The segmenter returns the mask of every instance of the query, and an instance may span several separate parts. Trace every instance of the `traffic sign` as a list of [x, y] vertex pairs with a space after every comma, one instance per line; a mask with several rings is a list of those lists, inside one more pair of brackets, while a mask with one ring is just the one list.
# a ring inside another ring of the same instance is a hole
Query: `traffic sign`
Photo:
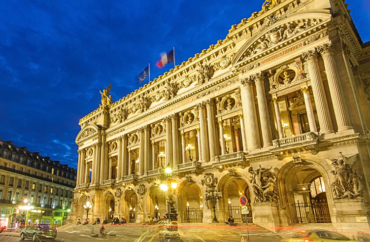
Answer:
[[240, 202], [241, 206], [246, 206], [248, 204], [248, 200], [245, 196], [241, 196], [240, 198]]
[[241, 214], [244, 215], [245, 215], [249, 214], [249, 210], [247, 206], [242, 206], [241, 209]]

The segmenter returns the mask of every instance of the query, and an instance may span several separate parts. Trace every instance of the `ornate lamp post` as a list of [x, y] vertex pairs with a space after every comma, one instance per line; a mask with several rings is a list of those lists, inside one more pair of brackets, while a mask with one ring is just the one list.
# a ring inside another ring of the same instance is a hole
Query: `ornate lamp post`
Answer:
[[92, 208], [92, 203], [91, 205], [89, 201], [88, 200], [84, 206], [83, 204], [83, 206], [87, 213], [87, 220], [88, 218], [88, 213], [91, 208]]
[[191, 150], [194, 150], [194, 147], [190, 144], [189, 143], [185, 149], [189, 152], [189, 160], [192, 161], [191, 152]]
[[227, 150], [226, 151], [229, 155], [229, 148], [228, 141], [232, 140], [231, 139], [231, 137], [230, 137], [225, 134], [224, 133], [224, 139], [226, 144], [226, 148]]
[[214, 177], [214, 174], [210, 173], [206, 173], [204, 178], [206, 179], [202, 180], [202, 185], [206, 185], [208, 189], [206, 190], [205, 195], [206, 196], [205, 199], [206, 201], [210, 201], [214, 213], [214, 217], [212, 223], [218, 223], [218, 221], [216, 215], [216, 206], [217, 202], [221, 197], [222, 199], [222, 193], [217, 191], [216, 186], [217, 182], [218, 184], [218, 179]]
[[177, 220], [177, 213], [174, 207], [173, 194], [174, 191], [177, 187], [177, 183], [175, 182], [170, 182], [170, 178], [172, 177], [172, 170], [170, 167], [166, 167], [164, 170], [164, 172], [162, 174], [162, 180], [165, 180], [165, 183], [160, 184], [160, 189], [165, 192], [167, 192], [168, 198], [167, 204], [169, 205], [167, 216], [171, 222], [172, 221]]

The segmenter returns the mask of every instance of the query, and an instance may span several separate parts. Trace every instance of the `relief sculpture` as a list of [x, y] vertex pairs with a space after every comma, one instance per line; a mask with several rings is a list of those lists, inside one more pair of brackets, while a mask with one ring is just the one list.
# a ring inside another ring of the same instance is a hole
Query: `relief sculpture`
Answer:
[[251, 166], [248, 171], [251, 175], [250, 181], [252, 185], [252, 189], [255, 196], [255, 202], [277, 202], [278, 198], [278, 196], [276, 184], [277, 179], [271, 168], [267, 169], [260, 166], [258, 169], [254, 170]]

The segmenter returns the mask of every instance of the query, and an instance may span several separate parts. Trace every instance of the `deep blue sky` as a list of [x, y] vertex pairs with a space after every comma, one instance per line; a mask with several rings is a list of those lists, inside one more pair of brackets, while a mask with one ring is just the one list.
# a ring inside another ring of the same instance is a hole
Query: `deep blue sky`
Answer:
[[[242, 18], [248, 18], [252, 12], [260, 10], [263, 0], [155, 0], [112, 0], [108, 1], [94, 0], [0, 0], [0, 136], [2, 140], [12, 140], [17, 146], [26, 146], [30, 150], [77, 168], [77, 145], [73, 142], [80, 129], [78, 125], [79, 119], [97, 108], [100, 102], [100, 91], [112, 82], [112, 95], [114, 102], [138, 88], [134, 77], [151, 62], [153, 78], [164, 73], [169, 67], [160, 70], [153, 67], [161, 52], [171, 50], [172, 46], [176, 46], [176, 60], [179, 64], [215, 43], [226, 36], [232, 24], [238, 24]], [[370, 41], [369, 20], [370, 0], [347, 0], [350, 4], [349, 8], [358, 30], [364, 42]]]

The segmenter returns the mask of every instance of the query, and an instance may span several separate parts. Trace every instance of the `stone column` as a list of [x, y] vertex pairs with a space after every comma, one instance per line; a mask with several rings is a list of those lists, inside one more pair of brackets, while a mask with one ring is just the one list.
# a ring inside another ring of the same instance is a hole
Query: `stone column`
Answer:
[[118, 178], [122, 179], [120, 178], [124, 176], [128, 175], [128, 152], [127, 147], [128, 143], [127, 136], [128, 135], [124, 134], [122, 140], [123, 146], [122, 144], [123, 161], [121, 177]]
[[172, 156], [173, 158], [173, 168], [176, 168], [177, 164], [181, 163], [180, 162], [179, 144], [179, 140], [178, 133], [179, 133], [178, 128], [178, 121], [177, 114], [175, 114], [171, 116], [172, 126], [172, 134], [173, 152]]
[[238, 116], [240, 120], [241, 133], [242, 137], [243, 151], [247, 151], [247, 146], [246, 137], [244, 125], [243, 114], [239, 114]]
[[128, 153], [128, 175], [131, 175], [132, 174], [132, 170], [131, 157], [131, 150], [129, 150]]
[[351, 66], [350, 57], [351, 53], [348, 47], [349, 46], [344, 45], [343, 47], [342, 54], [348, 75], [355, 101], [357, 110], [360, 120], [363, 133], [364, 134], [366, 134], [368, 129], [366, 123], [363, 113], [359, 106], [361, 102], [359, 98], [358, 91], [357, 93], [355, 85], [356, 86], [353, 73], [351, 69], [352, 69]]
[[259, 128], [257, 122], [256, 111], [254, 101], [254, 97], [252, 87], [252, 78], [250, 77], [249, 77], [242, 79], [241, 84], [243, 84], [244, 88], [241, 88], [241, 92], [243, 105], [243, 112], [245, 117], [245, 121], [247, 134], [247, 149], [250, 150], [260, 149], [259, 132]]
[[144, 174], [145, 153], [145, 140], [144, 129], [142, 128], [139, 129], [140, 139], [139, 157], [139, 164], [138, 175], [143, 176], [141, 175], [145, 175]]
[[329, 88], [333, 105], [335, 115], [338, 127], [338, 132], [347, 130], [352, 129], [345, 109], [344, 102], [339, 82], [340, 82], [340, 78], [339, 78], [335, 62], [333, 55], [333, 50], [331, 44], [324, 44], [320, 49], [324, 62], [326, 73], [328, 80]]
[[240, 129], [234, 129], [234, 137], [235, 135], [236, 146], [237, 152], [241, 151], [240, 140], [239, 134], [238, 130]]
[[81, 181], [80, 172], [82, 167], [81, 166], [81, 152], [82, 151], [78, 150], [78, 163], [77, 172], [76, 187], [80, 184], [81, 184], [80, 179]]
[[172, 134], [171, 119], [172, 118], [168, 117], [165, 119], [166, 125], [166, 155], [165, 160], [166, 158], [166, 166], [170, 165], [171, 167], [173, 159], [172, 153], [173, 151], [172, 142]]
[[182, 163], [186, 163], [186, 146], [185, 139], [185, 135], [182, 131], [181, 133], [182, 145]]
[[308, 65], [309, 75], [311, 79], [312, 86], [316, 107], [317, 112], [320, 125], [320, 133], [326, 134], [334, 132], [328, 105], [322, 80], [318, 64], [317, 55], [317, 51], [310, 51], [304, 54], [304, 57], [307, 61]]
[[264, 78], [261, 72], [260, 74], [256, 74], [256, 80], [255, 78], [256, 86], [258, 103], [260, 118], [261, 126], [263, 141], [263, 147], [268, 147], [272, 146], [272, 134], [271, 130], [270, 123], [269, 111], [266, 99], [266, 95], [264, 87]]
[[110, 156], [108, 159], [109, 163], [108, 161], [108, 180], [111, 180], [112, 178], [112, 159]]
[[155, 143], [153, 139], [152, 144], [152, 168], [154, 171], [155, 167], [155, 158], [156, 160], [155, 151]]
[[209, 143], [210, 155], [210, 160], [211, 162], [215, 160], [215, 157], [217, 153], [217, 149], [216, 147], [217, 143], [216, 136], [215, 123], [214, 116], [215, 118], [214, 111], [214, 103], [213, 99], [209, 99], [206, 103], [207, 116], [208, 126]]
[[222, 120], [218, 120], [220, 133], [221, 150], [222, 155], [225, 155], [226, 153], [226, 146], [224, 138], [223, 126], [223, 122]]
[[306, 109], [307, 114], [309, 123], [310, 131], [313, 132], [317, 132], [317, 129], [315, 120], [314, 113], [311, 101], [310, 94], [308, 87], [304, 87], [306, 88], [302, 88], [302, 90], [301, 90], [304, 96], [305, 103]]
[[88, 183], [89, 173], [89, 167], [88, 163], [85, 163], [85, 171], [84, 182], [85, 184]]
[[106, 158], [105, 156], [107, 148], [105, 131], [102, 131], [101, 149], [100, 169], [100, 185], [106, 178], [105, 174], [107, 163]]
[[86, 177], [85, 168], [86, 164], [85, 162], [85, 158], [86, 152], [84, 148], [81, 153], [81, 169], [82, 167], [81, 172], [81, 183], [85, 183], [85, 175]]
[[196, 129], [197, 133], [197, 137], [198, 149], [198, 161], [201, 161], [202, 159], [201, 143], [200, 134], [200, 129], [198, 128]]
[[144, 149], [145, 149], [144, 152], [144, 171], [143, 175], [147, 173], [146, 172], [150, 170], [150, 158], [151, 154], [150, 149], [150, 128], [149, 126], [145, 126], [144, 129], [145, 142]]
[[206, 105], [200, 103], [199, 108], [200, 127], [201, 149], [202, 157], [202, 162], [209, 162], [208, 140], [207, 132], [206, 121], [204, 106]]
[[273, 99], [275, 114], [277, 125], [278, 130], [279, 138], [280, 139], [284, 138], [284, 136], [282, 124], [281, 119], [280, 112], [276, 96], [274, 99], [273, 97]]
[[117, 141], [118, 143], [118, 148], [117, 165], [117, 174], [116, 179], [118, 182], [121, 178], [122, 174], [121, 175], [123, 163], [122, 150], [123, 152], [122, 147], [122, 137], [119, 137]]

